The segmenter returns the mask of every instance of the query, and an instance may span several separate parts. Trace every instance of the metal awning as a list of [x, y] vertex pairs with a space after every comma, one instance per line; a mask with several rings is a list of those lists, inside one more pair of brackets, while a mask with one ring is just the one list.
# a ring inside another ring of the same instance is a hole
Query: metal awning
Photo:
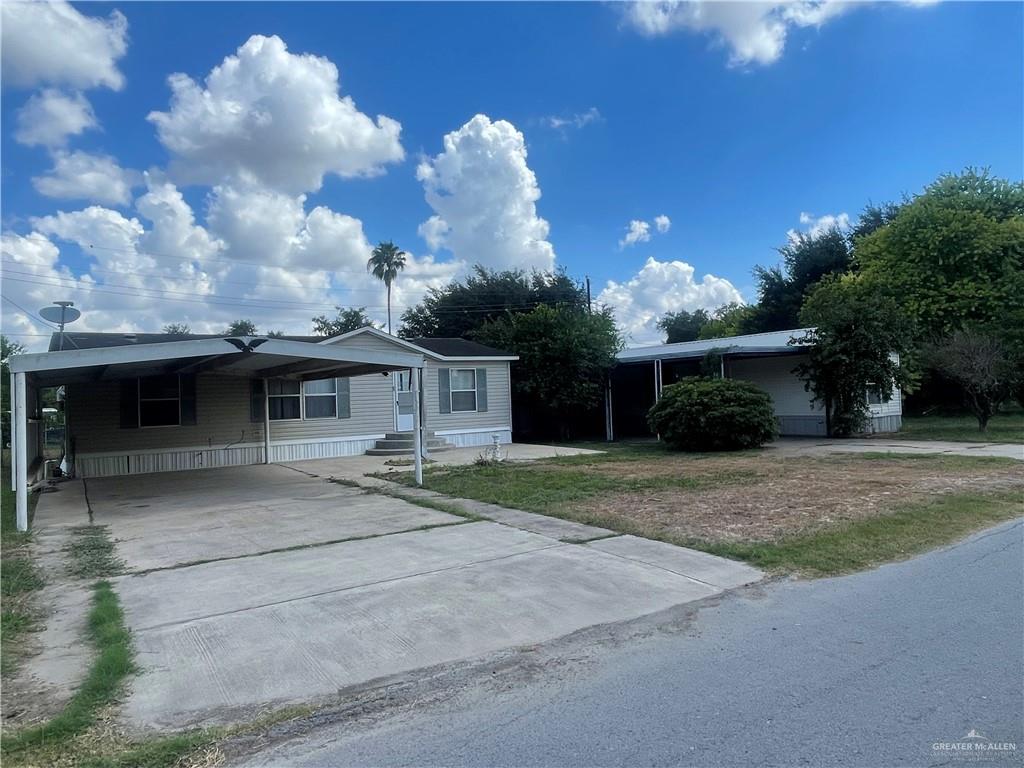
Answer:
[[423, 367], [425, 358], [421, 354], [357, 349], [262, 337], [227, 337], [219, 339], [204, 339], [39, 353], [13, 356], [9, 360], [11, 373], [25, 372], [28, 384], [40, 387], [158, 375], [215, 372], [219, 375], [229, 375], [250, 378], [286, 378], [304, 380], [354, 376], [372, 373]]

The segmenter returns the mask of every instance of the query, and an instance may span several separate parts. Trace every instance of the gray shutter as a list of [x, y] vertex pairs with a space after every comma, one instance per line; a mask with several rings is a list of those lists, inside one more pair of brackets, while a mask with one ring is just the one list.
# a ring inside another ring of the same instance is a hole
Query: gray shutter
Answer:
[[476, 368], [476, 375], [477, 401], [477, 412], [486, 412], [488, 408], [487, 375], [487, 368]]
[[120, 428], [139, 428], [138, 412], [139, 404], [138, 396], [139, 392], [139, 380], [135, 378], [121, 380], [120, 392]]
[[262, 423], [264, 420], [264, 383], [262, 379], [250, 379], [250, 422], [255, 423]]
[[196, 425], [196, 374], [187, 374], [179, 376], [180, 408], [180, 425]]
[[450, 368], [438, 368], [439, 394], [439, 407], [440, 413], [444, 414], [451, 413]]
[[337, 405], [337, 419], [345, 418], [346, 419], [351, 417], [350, 391], [350, 378], [345, 377], [336, 379]]

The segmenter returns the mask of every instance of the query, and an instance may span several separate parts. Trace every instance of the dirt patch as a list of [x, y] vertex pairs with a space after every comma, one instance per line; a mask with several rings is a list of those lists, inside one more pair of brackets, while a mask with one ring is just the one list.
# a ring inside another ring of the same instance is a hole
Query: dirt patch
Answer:
[[663, 459], [649, 464], [608, 462], [590, 467], [594, 471], [632, 478], [654, 478], [677, 472], [695, 478], [734, 473], [749, 473], [758, 479], [701, 489], [669, 488], [654, 491], [604, 494], [573, 505], [573, 510], [586, 517], [611, 517], [631, 524], [649, 535], [710, 541], [774, 541], [789, 535], [814, 532], [840, 523], [880, 515], [901, 502], [918, 500], [933, 495], [968, 491], [987, 492], [1024, 489], [1024, 465], [990, 465], [908, 459], [869, 460], [853, 456], [821, 458], [737, 455], [702, 459]]

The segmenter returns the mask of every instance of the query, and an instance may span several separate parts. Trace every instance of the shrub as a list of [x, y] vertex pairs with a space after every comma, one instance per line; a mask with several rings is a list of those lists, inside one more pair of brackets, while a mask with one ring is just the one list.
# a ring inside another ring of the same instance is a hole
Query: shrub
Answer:
[[678, 450], [695, 451], [736, 450], [761, 446], [775, 437], [777, 429], [771, 397], [752, 383], [729, 379], [714, 379], [691, 377], [664, 388], [660, 399], [648, 414], [648, 423], [670, 447]]

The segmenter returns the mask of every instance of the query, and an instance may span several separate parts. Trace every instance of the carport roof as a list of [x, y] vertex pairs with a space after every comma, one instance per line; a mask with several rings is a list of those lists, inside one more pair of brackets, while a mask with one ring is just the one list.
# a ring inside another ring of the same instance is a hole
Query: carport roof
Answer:
[[12, 373], [24, 372], [32, 384], [42, 387], [87, 381], [113, 380], [155, 375], [188, 374], [207, 372], [251, 378], [287, 378], [303, 380], [343, 377], [422, 367], [424, 356], [397, 349], [393, 352], [330, 346], [284, 338], [244, 337], [194, 337], [176, 341], [156, 341], [138, 344], [125, 344], [12, 356], [9, 361]]
[[784, 354], [798, 354], [808, 343], [802, 339], [814, 328], [802, 328], [739, 336], [628, 348], [619, 353], [617, 357], [620, 363], [673, 359], [698, 358], [713, 350], [727, 356], [768, 356]]

